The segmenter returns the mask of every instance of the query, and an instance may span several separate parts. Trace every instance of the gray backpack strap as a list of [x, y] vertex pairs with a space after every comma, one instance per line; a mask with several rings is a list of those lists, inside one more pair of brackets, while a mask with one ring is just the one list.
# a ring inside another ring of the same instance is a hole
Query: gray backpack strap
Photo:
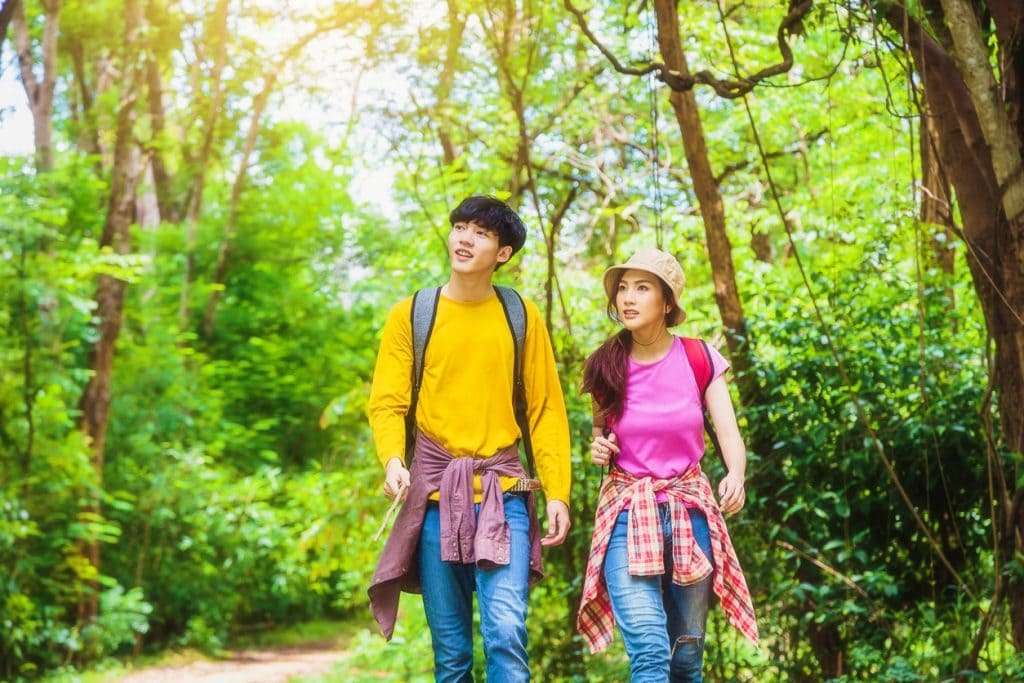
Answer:
[[526, 333], [526, 310], [522, 299], [515, 289], [504, 286], [493, 286], [501, 302], [514, 340], [516, 357], [515, 364], [517, 376], [521, 376], [522, 370], [522, 356]]
[[414, 295], [411, 308], [411, 325], [413, 344], [413, 359], [410, 404], [405, 418], [406, 428], [406, 465], [411, 466], [416, 436], [416, 411], [423, 375], [425, 350], [435, 322], [441, 287], [419, 289]]
[[522, 298], [513, 288], [502, 286], [495, 286], [494, 288], [502, 305], [513, 339], [515, 352], [514, 365], [514, 391], [513, 400], [515, 417], [521, 432], [529, 476], [534, 479], [536, 476], [531, 437], [529, 427], [525, 386], [523, 379], [523, 352], [526, 334], [526, 311]]

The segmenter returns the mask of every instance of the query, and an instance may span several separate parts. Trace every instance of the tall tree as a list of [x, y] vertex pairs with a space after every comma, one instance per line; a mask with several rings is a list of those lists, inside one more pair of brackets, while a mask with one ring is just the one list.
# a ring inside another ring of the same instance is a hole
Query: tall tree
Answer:
[[172, 136], [168, 129], [168, 112], [164, 82], [165, 72], [174, 68], [167, 66], [172, 62], [170, 54], [180, 39], [182, 18], [175, 11], [178, 7], [177, 3], [166, 3], [162, 0], [149, 0], [144, 7], [144, 19], [149, 29], [149, 41], [146, 59], [146, 98], [148, 106], [150, 137], [143, 148], [150, 160], [156, 219], [173, 223], [180, 221], [183, 213], [182, 208], [175, 200], [172, 186], [173, 176], [169, 161], [172, 157]]
[[[208, 22], [207, 41], [213, 49], [213, 62], [209, 76], [209, 105], [205, 113], [202, 140], [197, 156], [193, 161], [195, 173], [188, 195], [189, 201], [186, 208], [185, 229], [185, 268], [181, 293], [179, 312], [180, 323], [183, 330], [188, 328], [191, 319], [190, 310], [191, 284], [195, 276], [195, 261], [194, 246], [198, 224], [202, 214], [204, 193], [214, 139], [223, 106], [224, 94], [223, 74], [227, 65], [228, 21], [228, 0], [219, 0]], [[159, 90], [158, 73], [150, 73], [151, 105], [158, 114]], [[162, 119], [158, 115], [157, 123], [162, 126]]]
[[14, 2], [12, 19], [15, 43], [23, 86], [27, 95], [34, 125], [34, 140], [37, 169], [44, 172], [53, 169], [52, 116], [57, 73], [57, 51], [61, 6], [61, 0], [42, 0], [44, 19], [42, 38], [40, 43], [38, 61], [41, 65], [41, 75], [37, 79], [36, 72], [37, 59], [34, 54], [23, 2]]
[[[135, 108], [143, 75], [144, 61], [141, 56], [143, 20], [137, 0], [125, 0], [124, 35], [121, 59], [124, 76], [121, 86], [115, 133], [113, 159], [107, 210], [99, 247], [120, 254], [128, 253], [130, 245], [130, 227], [133, 221], [136, 191], [141, 173], [145, 166], [140, 160], [134, 134], [136, 115]], [[79, 404], [81, 412], [81, 428], [90, 441], [95, 489], [89, 496], [87, 512], [99, 516], [105, 457], [105, 444], [112, 393], [112, 378], [116, 345], [122, 323], [126, 281], [112, 274], [100, 274], [96, 295], [96, 322], [99, 337], [91, 351], [90, 367], [92, 372]], [[98, 597], [95, 589], [80, 602], [79, 620], [83, 625], [95, 618], [98, 612]], [[86, 538], [86, 557], [98, 577], [100, 569], [100, 546], [97, 537]]]
[[443, 153], [444, 166], [451, 166], [459, 155], [450, 130], [450, 119], [446, 111], [450, 106], [451, 94], [458, 68], [459, 53], [467, 20], [465, 15], [460, 11], [456, 0], [447, 0], [448, 14], [449, 19], [446, 37], [443, 67], [435, 89], [437, 111], [437, 133]]
[[[929, 0], [920, 16], [909, 14], [898, 4], [879, 5], [880, 12], [891, 28], [902, 36], [921, 78], [927, 110], [933, 113], [939, 143], [936, 147], [941, 166], [954, 189], [962, 218], [967, 260], [995, 349], [994, 382], [997, 390], [1002, 438], [1006, 448], [1016, 454], [1024, 452], [1024, 301], [1024, 174], [1020, 163], [1024, 150], [1024, 119], [1020, 100], [1024, 83], [1024, 4], [1010, 0], [993, 0], [977, 5], [961, 0]], [[1011, 562], [1024, 551], [1024, 487], [1014, 484], [1021, 481], [1019, 467], [993, 462], [998, 484], [998, 554], [1002, 563]], [[1017, 648], [1024, 651], [1024, 581], [1012, 581], [1004, 588], [1012, 621], [1012, 637]], [[994, 37], [995, 65], [989, 51], [989, 36]]]

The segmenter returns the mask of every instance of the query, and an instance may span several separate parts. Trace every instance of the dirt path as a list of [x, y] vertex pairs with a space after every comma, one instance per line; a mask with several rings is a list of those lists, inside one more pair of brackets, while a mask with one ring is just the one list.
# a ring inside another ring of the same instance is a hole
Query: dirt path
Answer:
[[279, 649], [250, 650], [234, 653], [227, 659], [202, 661], [178, 665], [165, 665], [146, 668], [117, 679], [118, 683], [286, 683], [296, 677], [328, 673], [333, 665], [343, 659], [348, 653], [340, 650], [311, 647], [296, 647]]

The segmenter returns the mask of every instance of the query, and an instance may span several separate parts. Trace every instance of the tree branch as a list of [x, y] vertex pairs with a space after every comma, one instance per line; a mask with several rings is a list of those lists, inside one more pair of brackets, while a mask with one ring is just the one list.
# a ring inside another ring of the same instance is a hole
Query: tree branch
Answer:
[[762, 69], [749, 76], [735, 79], [718, 79], [706, 69], [691, 75], [680, 73], [659, 62], [653, 62], [642, 67], [628, 67], [623, 65], [608, 48], [603, 45], [590, 29], [582, 12], [573, 5], [571, 0], [562, 0], [566, 9], [573, 14], [580, 28], [592, 44], [596, 46], [618, 72], [639, 77], [657, 71], [657, 77], [674, 91], [682, 92], [692, 90], [696, 84], [708, 85], [720, 96], [727, 99], [736, 99], [750, 92], [757, 84], [766, 79], [789, 71], [793, 64], [793, 54], [785, 38], [803, 32], [802, 21], [813, 5], [813, 0], [791, 0], [788, 13], [781, 21], [777, 33], [777, 41], [782, 58], [781, 62]]
[[18, 58], [19, 67], [24, 89], [28, 97], [30, 107], [34, 108], [37, 97], [38, 84], [33, 69], [33, 60], [26, 16], [23, 5], [15, 1], [12, 7], [13, 39]]

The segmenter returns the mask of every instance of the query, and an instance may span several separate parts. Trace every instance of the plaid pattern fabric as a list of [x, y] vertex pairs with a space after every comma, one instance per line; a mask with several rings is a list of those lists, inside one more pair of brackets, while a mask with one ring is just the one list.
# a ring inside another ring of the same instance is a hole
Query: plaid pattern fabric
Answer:
[[[664, 574], [664, 546], [655, 494], [663, 490], [667, 495], [673, 530], [672, 546], [673, 582], [679, 585], [689, 585], [705, 578], [713, 572], [713, 589], [732, 625], [757, 646], [759, 638], [751, 597], [722, 515], [714, 498], [709, 480], [698, 466], [670, 480], [659, 480], [648, 477], [639, 479], [618, 468], [613, 468], [601, 490], [581, 603], [577, 619], [577, 628], [594, 654], [611, 644], [614, 634], [613, 612], [603, 574], [603, 566], [607, 548], [616, 519], [627, 503], [631, 503], [628, 520], [629, 572], [635, 576], [650, 576]], [[687, 507], [699, 508], [707, 517], [716, 572], [694, 540]]]

